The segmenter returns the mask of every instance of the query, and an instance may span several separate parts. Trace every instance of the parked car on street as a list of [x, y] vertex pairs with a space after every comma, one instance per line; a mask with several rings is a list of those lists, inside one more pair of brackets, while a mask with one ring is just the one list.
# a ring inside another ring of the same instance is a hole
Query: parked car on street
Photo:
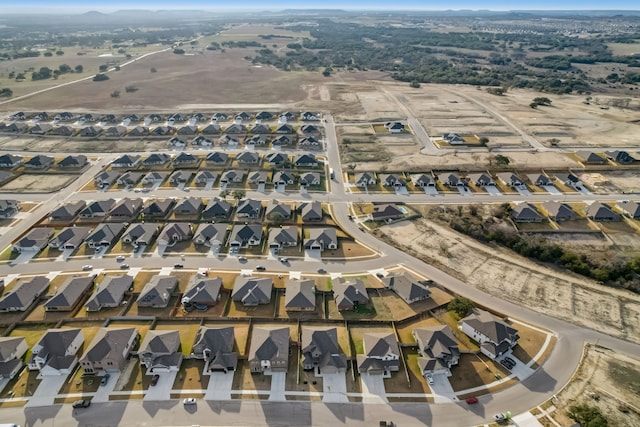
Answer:
[[89, 271], [93, 269], [93, 266], [91, 265], [83, 265], [82, 268], [83, 271]]
[[183, 404], [186, 405], [192, 405], [196, 404], [196, 399], [194, 398], [186, 398], [183, 400]]
[[86, 408], [90, 406], [91, 402], [90, 400], [76, 400], [72, 405], [73, 408]]

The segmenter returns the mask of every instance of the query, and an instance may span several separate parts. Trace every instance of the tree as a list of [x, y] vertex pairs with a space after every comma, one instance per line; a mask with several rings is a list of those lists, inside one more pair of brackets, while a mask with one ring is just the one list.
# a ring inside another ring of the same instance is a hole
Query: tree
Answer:
[[104, 81], [109, 80], [109, 77], [105, 74], [99, 73], [94, 76], [93, 81]]
[[558, 138], [552, 138], [548, 140], [549, 144], [553, 147], [557, 147], [559, 145], [560, 141]]
[[51, 78], [53, 74], [53, 70], [52, 70], [47, 67], [41, 67], [38, 71], [34, 71], [32, 74], [32, 80], [42, 80]]
[[71, 73], [72, 71], [72, 70], [70, 66], [66, 64], [63, 64], [58, 67], [60, 74]]
[[185, 50], [180, 48], [177, 48], [172, 51], [174, 52], [172, 53], [181, 55], [185, 54]]
[[64, 51], [60, 50], [57, 50], [56, 53], [57, 56], [62, 56], [64, 55]]
[[137, 91], [139, 89], [135, 86], [130, 85], [125, 87], [125, 91], [128, 93], [132, 93]]
[[495, 157], [495, 161], [497, 166], [508, 166], [510, 163], [510, 159], [507, 157], [503, 155], [496, 155]]
[[53, 53], [51, 52], [45, 52], [44, 55], [46, 57], [52, 57], [53, 55]]
[[410, 83], [410, 87], [415, 88], [420, 88], [420, 82], [416, 80], [412, 80]]
[[551, 105], [552, 101], [549, 98], [545, 97], [537, 97], [532, 101], [542, 106], [547, 106]]
[[608, 422], [604, 415], [600, 412], [598, 408], [589, 406], [584, 404], [582, 405], [572, 405], [567, 412], [568, 416], [577, 422], [583, 427], [608, 427]]
[[13, 94], [12, 90], [9, 88], [3, 88], [1, 89], [0, 90], [0, 97], [11, 97]]
[[532, 102], [529, 104], [530, 108], [535, 109], [537, 109], [538, 105], [537, 103], [533, 102]]
[[489, 138], [484, 136], [479, 138], [479, 141], [481, 145], [486, 147], [489, 142]]
[[330, 67], [326, 67], [322, 73], [324, 77], [329, 77], [333, 71], [334, 70]]
[[104, 72], [107, 71], [109, 66], [107, 64], [103, 64], [99, 66], [99, 70], [100, 72]]
[[157, 71], [158, 70], [154, 67], [153, 66], [150, 70], [151, 73], [156, 73]]
[[233, 198], [237, 199], [235, 200], [240, 200], [244, 198], [246, 194], [246, 192], [242, 190], [234, 190], [232, 194]]
[[113, 98], [117, 98], [120, 97], [120, 91], [116, 90], [115, 90], [111, 93], [111, 97]]
[[453, 311], [461, 318], [466, 316], [476, 305], [469, 299], [461, 296], [457, 296], [452, 300], [451, 300], [447, 306], [448, 311]]
[[509, 90], [505, 87], [490, 87], [485, 90], [490, 94], [498, 96], [503, 96]]
[[83, 71], [83, 66], [81, 65], [77, 65], [74, 69], [76, 73], [82, 73]]

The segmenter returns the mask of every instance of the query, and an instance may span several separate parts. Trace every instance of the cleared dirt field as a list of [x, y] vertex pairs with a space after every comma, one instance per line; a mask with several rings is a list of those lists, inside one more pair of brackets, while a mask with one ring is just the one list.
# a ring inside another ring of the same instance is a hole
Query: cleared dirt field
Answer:
[[640, 425], [640, 406], [637, 398], [640, 391], [640, 360], [629, 357], [625, 355], [615, 353], [605, 348], [589, 345], [586, 349], [584, 358], [573, 379], [556, 397], [551, 403], [557, 408], [551, 415], [555, 421], [563, 425], [572, 425], [572, 421], [566, 416], [566, 411], [570, 406], [584, 404], [597, 407], [607, 419], [610, 426], [632, 427]]
[[40, 174], [23, 174], [1, 187], [5, 191], [41, 192], [51, 192], [56, 191], [78, 178], [77, 175], [42, 174]]
[[385, 240], [393, 242], [400, 248], [491, 294], [513, 301], [538, 311], [636, 342], [640, 342], [640, 296], [621, 290], [602, 286], [581, 277], [568, 275], [533, 263], [505, 249], [489, 247], [427, 220], [421, 219], [412, 222], [404, 222], [378, 228]]

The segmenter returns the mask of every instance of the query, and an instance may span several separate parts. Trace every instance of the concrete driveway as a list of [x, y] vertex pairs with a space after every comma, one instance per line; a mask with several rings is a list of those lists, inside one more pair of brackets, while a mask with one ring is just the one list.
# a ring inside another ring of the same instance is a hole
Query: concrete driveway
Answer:
[[54, 404], [54, 400], [60, 390], [67, 379], [66, 375], [62, 375], [58, 376], [45, 376], [41, 377], [41, 381], [36, 390], [32, 390], [33, 394], [25, 406], [26, 407], [50, 406]]
[[488, 193], [493, 196], [500, 196], [503, 194], [502, 193], [498, 188], [497, 186], [493, 185], [488, 185], [483, 188], [488, 192], [486, 193]]
[[522, 196], [527, 196], [531, 195], [530, 191], [527, 189], [526, 185], [522, 185], [514, 187], [518, 193]]
[[286, 401], [285, 392], [285, 388], [286, 372], [272, 372], [271, 375], [271, 393], [268, 400], [273, 401]]
[[387, 403], [386, 393], [384, 383], [384, 378], [380, 375], [370, 375], [364, 372], [361, 376], [362, 387], [363, 403]]
[[517, 358], [513, 354], [509, 353], [498, 359], [498, 361], [508, 357], [517, 363], [515, 365], [511, 370], [511, 373], [517, 376], [519, 380], [523, 380], [530, 376], [534, 373], [534, 370], [527, 366]]
[[563, 194], [553, 185], [547, 185], [541, 187], [546, 190], [549, 194], [558, 195]]
[[439, 194], [437, 188], [435, 187], [424, 187], [425, 194], [433, 196], [437, 196]]
[[[92, 400], [92, 403], [105, 402], [109, 402], [109, 396], [113, 391], [120, 376], [120, 371], [115, 373], [110, 373], [110, 377], [107, 384], [99, 386]], [[100, 381], [101, 379], [100, 377], [96, 377], [95, 381]]]
[[209, 381], [207, 389], [204, 396], [204, 400], [231, 400], [231, 390], [234, 376], [234, 372], [229, 372], [225, 374], [224, 372], [212, 372]]
[[434, 403], [445, 403], [458, 400], [454, 391], [449, 381], [447, 376], [444, 374], [438, 374], [430, 376], [433, 378], [433, 384], [429, 385], [434, 395]]
[[322, 374], [323, 382], [323, 402], [334, 403], [347, 403], [348, 401], [346, 386], [346, 380], [345, 373], [337, 373], [333, 374]]
[[164, 373], [159, 373], [159, 378], [157, 384], [149, 387], [144, 397], [144, 401], [157, 401], [170, 400], [170, 396], [177, 373], [177, 370], [172, 372]]

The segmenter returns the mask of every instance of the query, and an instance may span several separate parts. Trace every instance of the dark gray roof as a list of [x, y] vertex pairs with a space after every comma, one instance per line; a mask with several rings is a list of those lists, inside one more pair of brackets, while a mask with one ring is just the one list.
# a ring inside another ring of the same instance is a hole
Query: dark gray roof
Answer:
[[89, 311], [96, 311], [101, 309], [105, 305], [118, 305], [122, 300], [126, 292], [130, 289], [133, 284], [133, 277], [128, 275], [121, 276], [109, 276], [105, 277], [89, 300], [85, 305]]
[[266, 208], [265, 214], [268, 218], [272, 215], [279, 215], [283, 218], [290, 218], [292, 210], [291, 205], [287, 203], [278, 203], [270, 200]]
[[412, 301], [428, 299], [432, 293], [428, 289], [428, 285], [419, 282], [406, 273], [399, 275], [390, 275], [382, 279], [383, 284], [387, 287], [392, 289], [402, 298], [407, 302]]
[[336, 228], [308, 228], [309, 234], [309, 238], [305, 240], [304, 246], [308, 249], [309, 248], [316, 244], [321, 244], [323, 250], [328, 249], [330, 244], [338, 244]]
[[527, 203], [521, 203], [512, 208], [511, 215], [516, 221], [527, 221], [532, 220], [537, 221], [542, 220], [542, 216], [534, 205]]
[[107, 242], [110, 244], [114, 242], [117, 237], [121, 234], [125, 227], [127, 223], [100, 223], [94, 230], [85, 240], [85, 242], [93, 242], [94, 244], [98, 244], [101, 242]]
[[139, 352], [162, 353], [172, 353], [178, 351], [181, 343], [179, 333], [177, 330], [149, 330], [146, 334], [139, 348]]
[[40, 228], [34, 228], [32, 229], [14, 245], [23, 248], [44, 248], [53, 234], [54, 230], [52, 228], [42, 227]]
[[[0, 337], [0, 363], [5, 361], [14, 354], [17, 348], [25, 339], [24, 337], [13, 337], [10, 336], [6, 337]], [[17, 356], [20, 357], [21, 355]]]
[[232, 207], [230, 203], [223, 199], [214, 198], [209, 201], [206, 206], [202, 214], [203, 218], [222, 217], [226, 217], [230, 214]]
[[209, 305], [217, 302], [219, 297], [222, 286], [222, 281], [220, 277], [210, 278], [201, 278], [194, 276], [187, 286], [182, 298], [182, 303], [203, 304]]
[[513, 342], [518, 341], [518, 331], [499, 320], [488, 312], [480, 310], [477, 311], [459, 321], [467, 324], [484, 335], [492, 342], [496, 344], [499, 344], [506, 340]]
[[455, 357], [459, 356], [458, 344], [450, 327], [446, 325], [438, 326], [417, 328], [413, 330], [413, 334], [417, 341], [420, 354], [431, 359], [440, 359], [445, 361], [453, 356]]
[[41, 276], [33, 277], [30, 281], [18, 284], [6, 294], [3, 297], [0, 301], [0, 310], [4, 310], [17, 309], [23, 311], [28, 307], [40, 296], [46, 291], [49, 285], [50, 281], [48, 278]]
[[271, 278], [262, 278], [239, 276], [235, 280], [231, 298], [235, 301], [239, 301], [246, 305], [253, 305], [261, 302], [270, 301], [273, 286], [273, 282]]
[[174, 199], [163, 199], [159, 200], [154, 200], [145, 206], [143, 210], [144, 215], [155, 216], [164, 216], [168, 214], [174, 202]]
[[289, 279], [286, 283], [285, 304], [285, 309], [302, 309], [315, 308], [316, 299], [315, 296], [315, 282], [311, 280]]
[[342, 279], [338, 279], [334, 284], [334, 296], [338, 309], [346, 309], [353, 308], [355, 303], [362, 304], [368, 304], [370, 301], [364, 283], [359, 279], [345, 281]]
[[34, 346], [34, 349], [38, 347], [42, 347], [36, 354], [42, 357], [63, 356], [67, 353], [69, 347], [77, 337], [78, 335], [82, 333], [81, 329], [76, 328], [74, 329], [49, 329]]
[[615, 212], [607, 205], [603, 203], [599, 202], [594, 202], [588, 207], [586, 211], [588, 216], [593, 219], [596, 220], [604, 219], [609, 220], [620, 220], [621, 216]]
[[289, 352], [289, 327], [272, 327], [254, 326], [252, 332], [252, 336], [248, 360], [272, 360], [276, 359], [288, 361]]
[[59, 219], [68, 220], [74, 218], [86, 205], [86, 201], [79, 201], [75, 202], [69, 202], [62, 205], [53, 210], [50, 214], [51, 219]]
[[61, 308], [74, 307], [82, 296], [94, 283], [94, 276], [88, 276], [86, 277], [77, 277], [69, 278], [44, 305], [46, 310], [54, 307]]
[[134, 335], [139, 334], [135, 328], [100, 328], [82, 358], [93, 362], [100, 361], [110, 356], [110, 358], [121, 358], [124, 348]]
[[302, 217], [304, 221], [314, 220], [318, 220], [322, 219], [323, 215], [322, 206], [321, 202], [317, 201], [309, 202], [304, 203], [299, 207]]
[[262, 239], [262, 225], [258, 224], [248, 224], [246, 225], [234, 225], [232, 229], [230, 239], [229, 237], [229, 242], [240, 242], [244, 244], [252, 239], [258, 241]]
[[80, 227], [70, 226], [72, 227], [67, 227], [60, 231], [49, 243], [50, 246], [61, 248], [65, 246], [71, 247], [72, 246], [78, 248], [91, 231], [91, 227]]
[[192, 353], [208, 360], [209, 370], [230, 369], [235, 370], [238, 358], [238, 353], [233, 351], [234, 345], [234, 331], [233, 327], [207, 327], [201, 326], [198, 331], [193, 345]]
[[221, 224], [201, 223], [194, 234], [193, 241], [197, 244], [206, 244], [213, 240], [217, 240], [223, 244], [227, 233], [227, 224]]
[[550, 217], [558, 219], [568, 219], [577, 218], [578, 214], [568, 205], [565, 203], [553, 201], [543, 203], [543, 208], [547, 211]]
[[262, 205], [261, 201], [252, 199], [246, 199], [240, 203], [237, 208], [237, 214], [246, 214], [252, 216], [259, 215], [262, 209]]
[[347, 367], [347, 360], [338, 343], [337, 330], [335, 327], [304, 327], [302, 330], [301, 344], [304, 364], [308, 364], [317, 363], [321, 370], [326, 367], [330, 366], [340, 369]]
[[297, 244], [298, 240], [298, 226], [284, 226], [279, 228], [272, 228], [269, 233], [269, 245], [273, 244], [284, 245], [293, 245]]
[[178, 286], [178, 278], [171, 276], [154, 275], [151, 279], [144, 287], [136, 300], [139, 306], [143, 306], [166, 307], [170, 299], [172, 294]]

